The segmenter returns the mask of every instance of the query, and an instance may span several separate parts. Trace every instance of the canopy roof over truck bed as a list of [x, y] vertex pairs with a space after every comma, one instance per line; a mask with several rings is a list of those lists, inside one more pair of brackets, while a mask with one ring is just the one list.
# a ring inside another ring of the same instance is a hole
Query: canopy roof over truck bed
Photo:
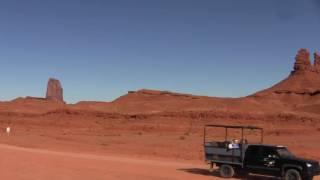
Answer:
[[204, 144], [206, 141], [206, 137], [207, 133], [206, 132], [206, 128], [211, 128], [209, 127], [216, 128], [225, 128], [225, 139], [227, 142], [228, 134], [228, 129], [241, 129], [241, 138], [244, 139], [244, 130], [259, 130], [261, 132], [261, 136], [260, 143], [263, 143], [263, 136], [264, 132], [263, 128], [258, 127], [254, 126], [247, 126], [231, 125], [223, 125], [211, 124], [207, 124], [209, 125], [205, 125], [204, 132]]
[[229, 128], [244, 129], [257, 129], [262, 130], [264, 129], [259, 127], [253, 126], [241, 126], [227, 125], [204, 125], [207, 127], [214, 127]]

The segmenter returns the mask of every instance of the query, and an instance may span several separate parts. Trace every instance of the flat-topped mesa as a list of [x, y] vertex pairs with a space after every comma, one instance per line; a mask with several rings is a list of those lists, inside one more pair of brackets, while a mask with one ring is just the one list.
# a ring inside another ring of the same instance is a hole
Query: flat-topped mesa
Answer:
[[51, 78], [50, 78], [48, 82], [47, 90], [46, 95], [46, 99], [51, 100], [57, 101], [59, 102], [63, 102], [64, 104], [63, 95], [63, 89], [59, 80]]
[[316, 52], [315, 54], [314, 52], [314, 71], [318, 73], [320, 73], [320, 54]]
[[295, 58], [294, 71], [293, 69], [292, 74], [297, 73], [305, 72], [308, 71], [312, 71], [313, 68], [312, 67], [310, 60], [310, 54], [308, 50], [306, 49], [300, 49], [297, 54]]

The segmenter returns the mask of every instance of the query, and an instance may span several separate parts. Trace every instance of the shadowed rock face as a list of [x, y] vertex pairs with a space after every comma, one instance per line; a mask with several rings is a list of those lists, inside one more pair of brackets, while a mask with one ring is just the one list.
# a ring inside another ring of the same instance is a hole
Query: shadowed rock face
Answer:
[[47, 99], [52, 100], [58, 101], [60, 102], [64, 102], [63, 97], [63, 89], [59, 80], [51, 78], [50, 78], [48, 82], [46, 97]]

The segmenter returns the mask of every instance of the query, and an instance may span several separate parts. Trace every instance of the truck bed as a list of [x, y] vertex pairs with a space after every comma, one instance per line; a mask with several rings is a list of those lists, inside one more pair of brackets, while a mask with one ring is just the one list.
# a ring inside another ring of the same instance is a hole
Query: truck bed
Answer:
[[228, 149], [228, 142], [208, 142], [204, 144], [205, 157], [207, 162], [223, 163], [236, 164], [242, 164], [242, 149], [245, 148], [240, 145], [240, 148], [234, 149]]

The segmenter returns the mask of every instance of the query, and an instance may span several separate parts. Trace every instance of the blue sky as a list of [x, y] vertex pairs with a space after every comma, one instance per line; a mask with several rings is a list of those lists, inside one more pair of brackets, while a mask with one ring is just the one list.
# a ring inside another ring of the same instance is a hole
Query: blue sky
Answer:
[[110, 101], [129, 91], [145, 88], [176, 91], [201, 95], [231, 97], [245, 96], [274, 84], [290, 73], [296, 52], [299, 48], [304, 47], [314, 51], [320, 49], [320, 1], [314, 0], [241, 0], [113, 0], [27, 0], [1, 0], [0, 5], [0, 79], [1, 87], [0, 100], [8, 100], [21, 96], [44, 96], [48, 77], [60, 78], [64, 88], [66, 101], [70, 103], [84, 100]]

